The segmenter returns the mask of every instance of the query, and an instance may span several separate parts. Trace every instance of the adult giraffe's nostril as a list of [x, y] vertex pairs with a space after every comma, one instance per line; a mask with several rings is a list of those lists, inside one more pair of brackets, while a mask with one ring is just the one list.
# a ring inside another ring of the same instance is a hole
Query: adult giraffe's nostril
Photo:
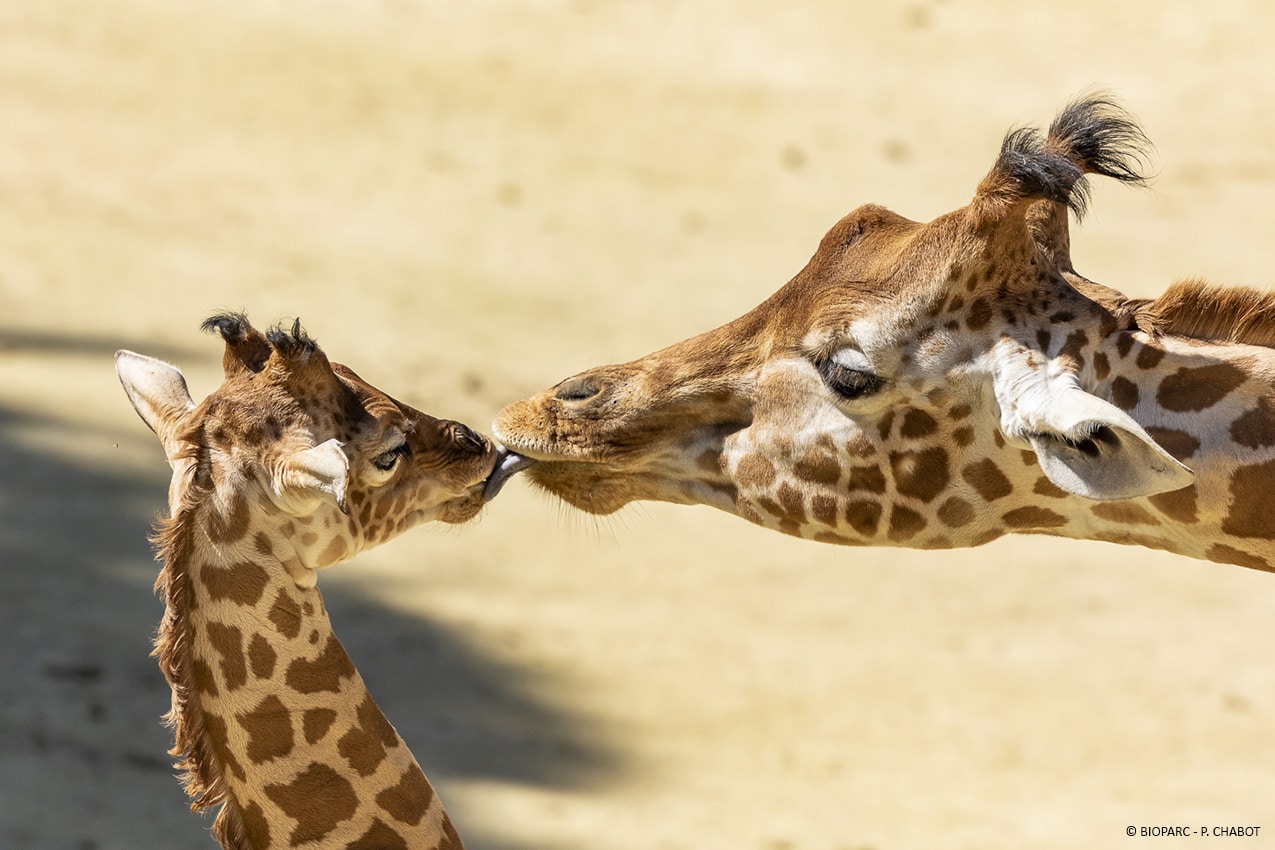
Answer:
[[555, 388], [554, 397], [561, 401], [576, 402], [585, 401], [598, 395], [602, 389], [600, 383], [590, 376], [577, 376], [564, 381]]

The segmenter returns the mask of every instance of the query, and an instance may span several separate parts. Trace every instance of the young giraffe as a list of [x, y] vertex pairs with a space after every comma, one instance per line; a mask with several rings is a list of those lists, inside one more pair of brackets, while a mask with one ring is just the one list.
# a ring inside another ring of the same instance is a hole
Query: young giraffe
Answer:
[[874, 204], [858, 208], [833, 227], [803, 271], [758, 308], [722, 327], [626, 364], [591, 369], [501, 411], [492, 428], [498, 441], [532, 461], [531, 481], [588, 512], [606, 514], [635, 499], [708, 504], [788, 534], [831, 543], [939, 548], [980, 545], [1008, 533], [1040, 533], [1145, 546], [1270, 571], [1275, 562], [1275, 378], [1275, 296], [1182, 282], [1154, 301], [1130, 299], [1076, 275], [1070, 260], [1066, 215], [1084, 211], [1089, 173], [1137, 184], [1146, 140], [1138, 126], [1107, 98], [1095, 95], [1067, 105], [1044, 136], [1030, 128], [1012, 131], [969, 205], [923, 225]]
[[173, 471], [169, 518], [161, 521], [154, 537], [163, 566], [156, 585], [167, 603], [154, 651], [173, 692], [167, 721], [175, 730], [174, 749], [194, 811], [222, 805], [212, 829], [218, 841], [227, 849], [312, 848], [459, 850], [462, 844], [418, 763], [373, 700], [333, 631], [316, 584], [316, 572], [432, 519], [457, 524], [474, 516], [484, 504], [484, 484], [499, 455], [491, 442], [460, 423], [434, 418], [390, 398], [326, 356], [301, 329], [256, 331], [242, 314], [210, 317], [203, 329], [218, 332], [226, 342], [223, 385], [196, 406], [179, 369], [126, 350], [116, 353], [116, 370], [137, 412], [159, 437]]

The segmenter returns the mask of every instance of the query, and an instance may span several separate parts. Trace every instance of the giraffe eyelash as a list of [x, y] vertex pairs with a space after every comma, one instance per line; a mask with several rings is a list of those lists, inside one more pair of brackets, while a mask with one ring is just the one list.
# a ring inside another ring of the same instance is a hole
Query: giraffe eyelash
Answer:
[[873, 373], [848, 367], [831, 357], [816, 363], [816, 367], [827, 386], [844, 399], [853, 400], [868, 397], [880, 391], [885, 385], [885, 379]]
[[407, 442], [403, 442], [394, 448], [384, 452], [373, 459], [372, 464], [378, 469], [384, 472], [388, 472], [392, 470], [401, 458], [408, 456], [411, 450]]

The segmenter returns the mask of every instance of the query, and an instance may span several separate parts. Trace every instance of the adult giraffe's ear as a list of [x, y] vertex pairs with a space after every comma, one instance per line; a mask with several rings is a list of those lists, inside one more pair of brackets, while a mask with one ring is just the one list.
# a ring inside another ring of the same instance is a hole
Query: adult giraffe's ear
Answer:
[[1046, 369], [1015, 356], [1003, 359], [995, 373], [994, 389], [1001, 411], [1001, 428], [1007, 436], [1029, 444], [1039, 460], [1042, 471], [1057, 487], [1078, 496], [1101, 501], [1129, 499], [1180, 489], [1193, 483], [1195, 473], [1170, 455], [1131, 416], [1110, 403], [1081, 389], [1070, 374], [1046, 376]]
[[175, 460], [181, 447], [178, 437], [181, 422], [194, 405], [182, 373], [178, 368], [162, 361], [126, 350], [120, 350], [115, 353], [115, 365], [118, 377], [135, 410], [146, 424], [159, 438], [170, 463]]
[[273, 489], [276, 500], [282, 509], [295, 515], [302, 515], [312, 512], [320, 501], [333, 501], [342, 512], [347, 512], [346, 497], [349, 473], [349, 461], [340, 441], [334, 438], [311, 448], [290, 453], [284, 457], [273, 473]]
[[1041, 428], [1026, 435], [1040, 462], [1041, 469], [1055, 485], [1073, 494], [1100, 501], [1131, 499], [1184, 488], [1194, 481], [1194, 473], [1155, 442], [1133, 418], [1108, 402], [1074, 387], [1062, 394], [1050, 407]]

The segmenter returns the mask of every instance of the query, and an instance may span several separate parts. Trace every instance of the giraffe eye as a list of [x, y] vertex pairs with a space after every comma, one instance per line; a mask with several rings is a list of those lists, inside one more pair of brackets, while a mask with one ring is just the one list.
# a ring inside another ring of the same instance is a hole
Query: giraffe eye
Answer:
[[395, 468], [400, 459], [409, 455], [411, 450], [408, 444], [405, 441], [394, 448], [384, 452], [373, 459], [372, 463], [377, 469], [387, 472]]
[[837, 358], [830, 358], [817, 364], [818, 371], [828, 387], [842, 397], [850, 400], [863, 398], [875, 394], [885, 385], [885, 380], [874, 373], [851, 367], [839, 362]]

